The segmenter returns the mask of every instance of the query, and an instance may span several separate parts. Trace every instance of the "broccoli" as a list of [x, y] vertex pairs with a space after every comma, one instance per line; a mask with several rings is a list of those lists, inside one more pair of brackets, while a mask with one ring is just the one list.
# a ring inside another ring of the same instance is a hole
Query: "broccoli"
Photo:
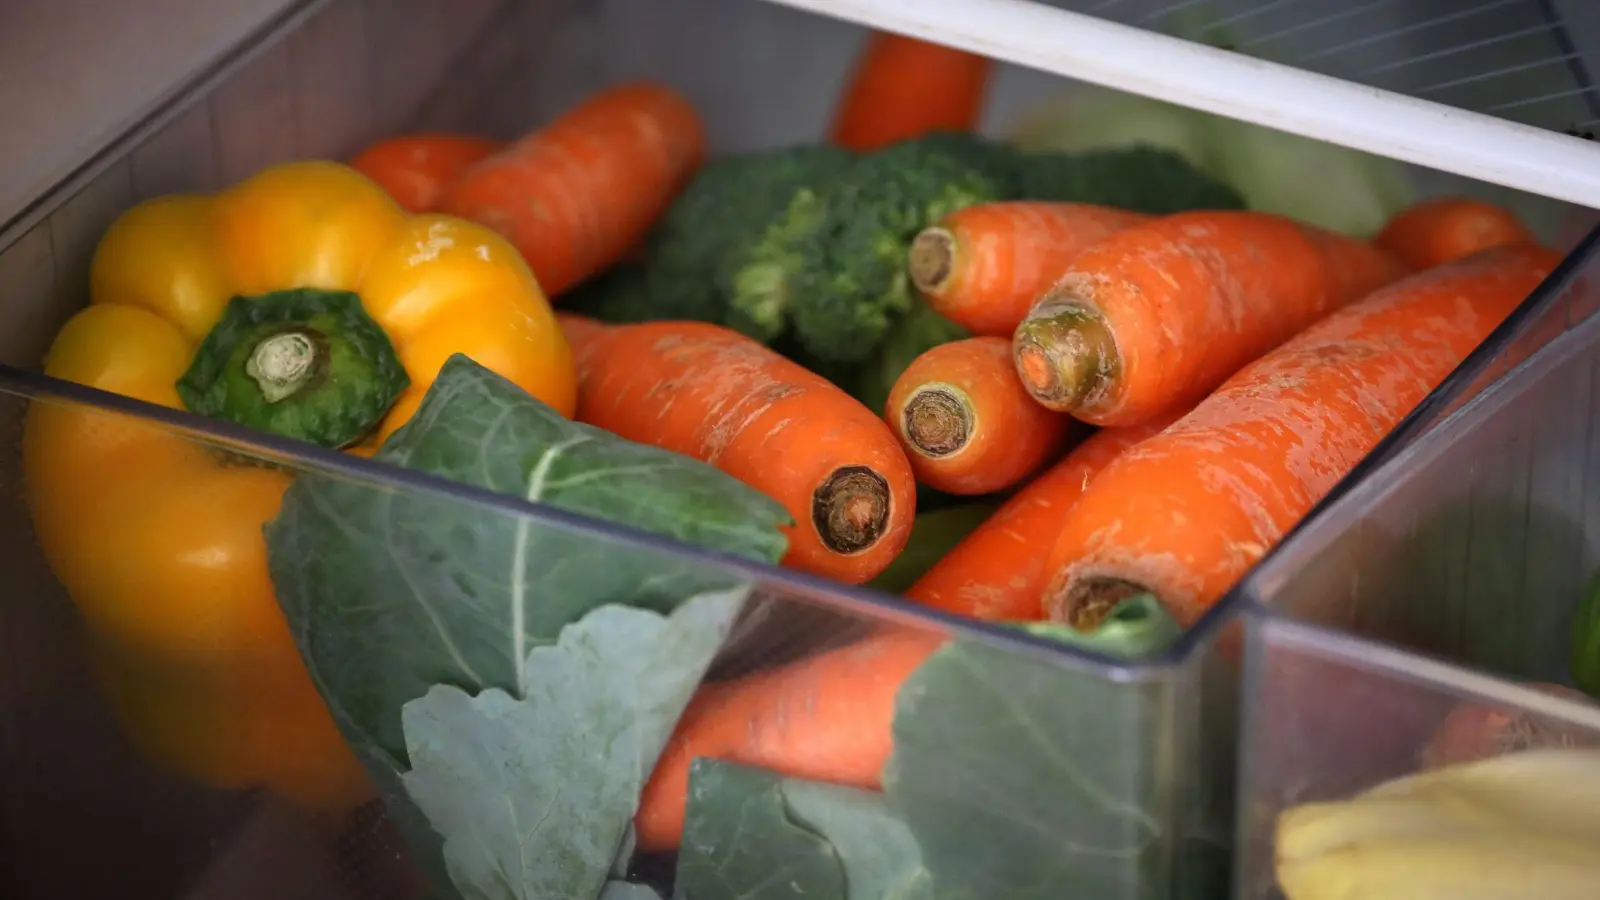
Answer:
[[1240, 209], [1246, 206], [1241, 195], [1228, 185], [1209, 176], [1173, 151], [1143, 145], [1124, 148], [1094, 150], [1074, 153], [1053, 151], [1019, 154], [1013, 159], [1016, 167], [1016, 197], [1049, 201], [1091, 203], [1159, 215], [1191, 209]]
[[892, 333], [922, 334], [917, 300], [904, 267], [908, 244], [915, 234], [951, 212], [976, 203], [1010, 199], [1089, 202], [1158, 214], [1193, 208], [1241, 208], [1244, 200], [1233, 189], [1199, 171], [1173, 152], [1143, 146], [1084, 152], [1024, 152], [1011, 145], [966, 133], [942, 132], [911, 139], [862, 156], [824, 145], [808, 144], [719, 158], [703, 167], [652, 233], [649, 260], [642, 275], [618, 275], [615, 284], [595, 284], [593, 292], [607, 294], [596, 314], [613, 321], [643, 318], [689, 318], [720, 322], [768, 344], [874, 399], [887, 387], [879, 383], [901, 351], [886, 348]]
[[1006, 194], [1005, 180], [992, 175], [986, 152], [975, 142], [943, 134], [904, 141], [863, 157], [833, 185], [823, 209], [823, 221], [809, 242], [813, 255], [785, 277], [792, 323], [798, 342], [816, 357], [840, 363], [864, 361], [874, 354], [892, 325], [912, 308], [914, 297], [904, 265], [908, 243], [918, 231], [949, 213], [972, 204], [1003, 198]]
[[883, 412], [893, 385], [916, 358], [933, 347], [972, 336], [966, 329], [941, 315], [918, 296], [913, 299], [913, 307], [891, 327], [874, 357], [860, 371], [853, 380], [851, 394], [875, 412]]
[[611, 269], [581, 284], [563, 296], [560, 305], [561, 310], [589, 316], [611, 323], [643, 322], [659, 317], [647, 289], [645, 271], [637, 266], [623, 265]]
[[832, 194], [831, 186], [805, 185], [795, 189], [785, 206], [762, 227], [737, 244], [724, 258], [724, 265], [715, 280], [728, 297], [728, 316], [731, 326], [759, 340], [770, 341], [784, 333], [788, 325], [790, 302], [794, 294], [795, 275], [823, 256], [822, 229], [827, 220], [827, 210]]
[[802, 145], [714, 158], [700, 170], [666, 212], [651, 234], [645, 278], [656, 318], [686, 318], [718, 322], [740, 328], [758, 339], [769, 340], [777, 333], [762, 316], [733, 315], [728, 303], [730, 256], [738, 254], [750, 243], [750, 235], [762, 232], [789, 204], [792, 197], [824, 172], [843, 166], [852, 155], [843, 149], [819, 145]]

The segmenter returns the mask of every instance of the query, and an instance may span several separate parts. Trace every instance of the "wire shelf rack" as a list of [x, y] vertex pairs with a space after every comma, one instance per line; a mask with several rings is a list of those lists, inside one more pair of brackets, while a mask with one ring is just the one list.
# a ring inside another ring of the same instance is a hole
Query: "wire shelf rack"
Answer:
[[1050, 5], [1180, 37], [1207, 42], [1256, 57], [1356, 83], [1528, 125], [1591, 139], [1600, 127], [1600, 91], [1592, 77], [1600, 62], [1600, 5], [1588, 0], [1562, 4], [1553, 0], [1059, 0]]
[[1157, 98], [1540, 196], [1600, 208], [1600, 87], [1600, 3], [1595, 0], [916, 0], [768, 0], [845, 20], [950, 44], [1034, 69]]

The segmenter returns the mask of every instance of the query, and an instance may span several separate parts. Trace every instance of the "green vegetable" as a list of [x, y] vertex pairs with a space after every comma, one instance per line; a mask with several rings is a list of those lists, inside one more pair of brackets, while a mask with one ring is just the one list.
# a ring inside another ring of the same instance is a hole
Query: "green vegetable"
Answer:
[[[1389, 218], [1415, 198], [1406, 167], [1394, 161], [1334, 145], [1136, 95], [1085, 84], [1027, 114], [1012, 131], [1011, 137], [1022, 149], [1080, 152], [1142, 145], [1172, 151], [1193, 166], [1237, 189], [1250, 209], [1285, 215], [1332, 230], [1363, 237], [1375, 234]], [[1203, 3], [1185, 10], [1185, 22], [1165, 22], [1165, 29], [1201, 43], [1238, 44], [1245, 37], [1212, 27], [1218, 15]]]
[[[727, 575], [640, 549], [623, 549], [597, 535], [469, 505], [425, 486], [397, 490], [311, 471], [300, 474], [285, 494], [280, 513], [264, 530], [275, 592], [312, 677], [345, 737], [364, 761], [413, 847], [438, 876], [444, 863], [428, 849], [438, 842], [419, 821], [397, 776], [411, 766], [401, 708], [440, 685], [518, 694], [530, 649], [556, 641], [563, 627], [606, 604], [626, 604], [666, 614], [689, 597], [736, 586]], [[789, 517], [779, 504], [705, 463], [568, 421], [511, 383], [459, 354], [448, 359], [414, 417], [385, 442], [374, 459], [475, 488], [501, 493], [748, 558], [773, 563], [784, 554]]]
[[932, 897], [915, 840], [885, 805], [881, 795], [846, 787], [781, 777], [768, 771], [704, 758], [693, 763], [677, 879], [678, 896], [700, 900], [773, 900], [777, 898], [827, 898], [831, 900], [927, 900]]
[[915, 838], [889, 808], [882, 794], [820, 782], [785, 778], [782, 791], [792, 819], [826, 838], [833, 845], [844, 869], [847, 900], [924, 900], [931, 897], [931, 885]]
[[914, 296], [910, 310], [892, 326], [873, 358], [867, 362], [853, 379], [854, 387], [851, 393], [867, 407], [882, 415], [894, 383], [918, 356], [938, 345], [971, 336], [968, 331], [936, 312], [919, 297]]
[[473, 696], [454, 686], [439, 685], [404, 705], [401, 719], [412, 770], [400, 776], [408, 793], [443, 840], [443, 853], [450, 879], [463, 897], [499, 900], [597, 896], [606, 883], [637, 806], [638, 797], [674, 725], [738, 612], [743, 590], [698, 596], [667, 615], [623, 606], [603, 605], [562, 630], [557, 644], [530, 649], [514, 695], [492, 686]]
[[562, 296], [560, 306], [562, 311], [588, 316], [610, 323], [628, 323], [648, 321], [662, 317], [652, 302], [644, 268], [637, 266], [623, 265], [611, 269], [581, 284]]
[[1588, 584], [1581, 606], [1573, 620], [1572, 631], [1571, 673], [1575, 685], [1590, 696], [1600, 699], [1600, 574]]
[[356, 293], [308, 289], [282, 291], [251, 297], [233, 296], [216, 326], [206, 335], [175, 387], [186, 408], [196, 413], [335, 448], [351, 445], [366, 435], [411, 382], [390, 339], [364, 309]]
[[1098, 204], [1158, 215], [1193, 209], [1243, 209], [1247, 202], [1231, 185], [1230, 180], [1207, 177], [1181, 156], [1166, 150], [1143, 146], [1094, 151], [1073, 154], [1046, 152], [1022, 154], [1017, 161], [1018, 195], [1031, 199]]
[[[1163, 807], [1166, 734], [1158, 683], [1120, 683], [959, 637], [934, 653], [900, 688], [893, 726], [894, 753], [883, 775], [888, 802], [914, 834], [940, 900], [1054, 900], [1066, 892], [1083, 897], [1155, 895], [1154, 886], [1129, 882], [1145, 871], [1153, 883], [1161, 874], [1175, 838], [1163, 832], [1169, 812]], [[1048, 623], [1025, 626], [1031, 633], [1130, 659], [1160, 650], [1176, 638], [1180, 630], [1150, 595], [1140, 595], [1121, 604], [1098, 631], [1086, 634]]]
[[797, 275], [825, 254], [829, 204], [833, 202], [832, 185], [807, 185], [798, 189], [779, 213], [762, 228], [752, 233], [751, 239], [733, 249], [719, 283], [727, 287], [730, 310], [735, 310], [746, 325], [745, 334], [755, 330], [758, 322], [760, 333], [775, 331], [775, 338], [786, 332], [793, 304], [801, 292]]
[[869, 583], [869, 587], [891, 594], [901, 594], [1001, 505], [997, 502], [970, 502], [918, 514], [914, 521], [911, 535], [905, 548], [887, 568]]
[[646, 280], [657, 319], [683, 318], [717, 322], [734, 327], [761, 341], [769, 341], [782, 331], [785, 322], [781, 299], [770, 294], [764, 303], [732, 304], [735, 273], [754, 259], [759, 238], [800, 197], [806, 197], [818, 182], [846, 168], [854, 157], [849, 151], [828, 145], [804, 144], [714, 158], [701, 168], [663, 216], [651, 235]]
[[959, 208], [1006, 197], [1007, 184], [971, 153], [948, 149], [950, 143], [937, 137], [903, 141], [861, 158], [833, 188], [823, 226], [823, 253], [810, 259], [790, 278], [792, 322], [799, 342], [815, 355], [836, 362], [854, 362], [871, 358], [894, 322], [913, 308], [913, 293], [904, 265], [909, 241], [922, 228]]

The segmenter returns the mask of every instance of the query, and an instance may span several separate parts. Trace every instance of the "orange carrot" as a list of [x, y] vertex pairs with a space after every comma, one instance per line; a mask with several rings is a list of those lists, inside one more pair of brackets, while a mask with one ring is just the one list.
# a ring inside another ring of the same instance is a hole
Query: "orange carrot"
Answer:
[[906, 454], [918, 483], [955, 495], [979, 495], [1003, 490], [1021, 482], [1058, 454], [1077, 430], [1075, 420], [1035, 403], [1018, 381], [1011, 359], [1011, 341], [998, 337], [978, 337], [941, 344], [919, 355], [895, 381], [884, 414]]
[[[1421, 768], [1431, 770], [1546, 746], [1557, 746], [1567, 743], [1594, 743], [1582, 741], [1582, 728], [1565, 729], [1554, 723], [1542, 720], [1522, 710], [1510, 710], [1482, 704], [1463, 704], [1450, 712], [1435, 731], [1421, 753]], [[1527, 687], [1545, 693], [1583, 703], [1594, 702], [1586, 694], [1573, 688], [1551, 683], [1529, 683]]]
[[905, 546], [915, 513], [915, 485], [908, 461], [884, 421], [833, 384], [753, 340], [730, 329], [702, 322], [651, 322], [627, 325], [565, 328], [579, 371], [579, 419], [628, 439], [669, 449], [709, 463], [782, 503], [795, 519], [783, 564], [851, 583], [863, 583], [879, 574]]
[[1036, 300], [1055, 284], [1082, 250], [1112, 233], [1150, 219], [1146, 214], [1090, 204], [1034, 201], [1010, 201], [971, 205], [944, 217], [939, 223], [921, 232], [911, 243], [907, 268], [912, 282], [934, 310], [977, 335], [1011, 336]]
[[942, 635], [897, 630], [879, 632], [850, 645], [732, 681], [706, 685], [694, 697], [664, 750], [643, 793], [635, 821], [639, 848], [649, 853], [677, 848], [684, 823], [690, 763], [696, 758], [712, 758], [765, 768], [787, 776], [873, 789], [881, 787], [880, 774], [891, 753], [895, 699], [900, 686], [943, 641]]
[[1040, 597], [1047, 581], [1046, 554], [1071, 507], [1096, 475], [1126, 450], [1154, 435], [1180, 416], [1170, 413], [1137, 426], [1099, 430], [1085, 440], [1060, 461], [1028, 483], [921, 576], [905, 593], [906, 597], [935, 608], [980, 619], [1032, 621], [1045, 618]]
[[430, 211], [444, 189], [469, 167], [502, 149], [505, 142], [471, 135], [425, 133], [400, 136], [383, 140], [369, 146], [354, 157], [350, 164], [384, 188], [401, 206], [414, 213]]
[[1240, 371], [1177, 423], [1125, 454], [1100, 474], [1065, 520], [1046, 567], [1053, 574], [1043, 602], [1051, 618], [1079, 627], [1092, 626], [1123, 596], [1147, 590], [1159, 598], [1181, 625], [1191, 624], [1214, 603], [1478, 345], [1560, 262], [1559, 254], [1526, 244], [1495, 249], [1411, 276], [1333, 314]]
[[1161, 412], [1197, 401], [1241, 367], [1326, 314], [1403, 275], [1403, 267], [1372, 245], [1266, 213], [1238, 211], [1189, 211], [1166, 216], [1116, 232], [1081, 252], [1058, 284], [1041, 298], [1014, 333], [1014, 356], [1021, 379], [1038, 402], [1097, 425], [1130, 426]]
[[979, 118], [994, 62], [986, 57], [896, 34], [876, 32], [872, 33], [843, 92], [830, 131], [830, 142], [863, 152], [937, 131], [971, 131]]
[[1511, 211], [1492, 203], [1468, 197], [1444, 197], [1419, 202], [1408, 207], [1391, 218], [1375, 240], [1375, 244], [1415, 270], [1430, 268], [1491, 248], [1508, 244], [1536, 242], [1535, 236]]
[[617, 261], [637, 243], [705, 156], [705, 138], [700, 118], [684, 98], [662, 86], [631, 84], [605, 90], [467, 171], [447, 188], [437, 205], [440, 211], [480, 222], [502, 233], [519, 249], [548, 295], [556, 296]]
[[559, 309], [556, 313], [557, 321], [570, 345], [575, 347], [586, 342], [609, 326], [597, 318]]

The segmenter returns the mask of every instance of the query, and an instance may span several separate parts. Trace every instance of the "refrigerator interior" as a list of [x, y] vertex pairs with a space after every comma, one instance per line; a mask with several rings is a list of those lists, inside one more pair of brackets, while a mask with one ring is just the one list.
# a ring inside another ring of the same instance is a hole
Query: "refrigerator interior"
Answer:
[[[214, 190], [280, 159], [347, 156], [367, 140], [404, 128], [464, 129], [509, 138], [556, 114], [599, 86], [632, 77], [658, 78], [688, 95], [704, 118], [714, 151], [752, 149], [817, 138], [866, 31], [857, 25], [757, 0], [469, 0], [336, 0], [300, 4], [191, 84], [178, 100], [108, 147], [0, 231], [0, 361], [20, 371], [0, 379], [0, 570], [6, 577], [0, 621], [0, 895], [24, 897], [367, 898], [411, 896], [416, 882], [392, 823], [373, 805], [337, 821], [305, 815], [262, 793], [211, 791], [163, 773], [136, 754], [93, 678], [71, 605], [37, 553], [18, 471], [22, 426], [30, 404], [114, 404], [31, 377], [57, 328], [86, 301], [88, 259], [107, 224], [133, 202], [167, 192]], [[1071, 840], [1081, 826], [1116, 841], [1126, 860], [1087, 867], [1103, 897], [1215, 897], [1225, 885], [1233, 794], [1234, 705], [1238, 599], [1234, 599], [1163, 661], [1120, 668], [976, 627], [960, 632], [1004, 649], [1025, 674], [1089, 709], [1116, 711], [1102, 731], [1058, 735], [1070, 757], [1100, 760], [1088, 775], [1148, 811], [1132, 821], [1080, 824], [1058, 808], [1046, 814], [1052, 840]], [[1358, 3], [1371, 17], [1340, 16], [1329, 3], [1268, 3], [1288, 19], [1221, 2], [1218, 8], [1258, 36], [1243, 51], [1359, 83], [1406, 92], [1553, 131], [1594, 127], [1594, 93], [1583, 67], [1596, 49], [1549, 48], [1562, 35], [1540, 3], [1486, 3], [1488, 19], [1454, 16], [1444, 3]], [[870, 619], [878, 628], [958, 630], [958, 625], [864, 593], [679, 553], [630, 536], [592, 535], [593, 542], [619, 541], [619, 554], [718, 571], [761, 594], [766, 612], [722, 669], [859, 632]], [[465, 508], [550, 529], [583, 528], [497, 498], [314, 453], [128, 407], [146, 418], [123, 425], [266, 458], [374, 492], [399, 491], [445, 514]], [[1413, 173], [1422, 194], [1464, 189], [1513, 202], [1555, 245], [1575, 247], [1594, 217], [1568, 206], [1418, 168]], [[1003, 134], [1029, 106], [1070, 86], [1056, 75], [1007, 64], [992, 89], [984, 130]], [[1055, 3], [1108, 19], [1181, 34], [1180, 3], [1113, 2]], [[1382, 450], [1393, 467], [1445, 439], [1438, 405], [1407, 423], [1405, 435]], [[1459, 642], [1419, 646], [1502, 676], [1536, 677], [1512, 651], [1485, 655]], [[1557, 319], [1527, 315], [1517, 324], [1522, 358], [1584, 317], [1574, 303]], [[1450, 82], [1491, 65], [1518, 78], [1556, 66], [1556, 83]], [[1490, 356], [1475, 382], [1456, 385], [1452, 410], [1509, 369], [1508, 355]], [[1275, 614], [1287, 593], [1258, 587], [1254, 594]], [[952, 816], [980, 810], [976, 793], [953, 799]], [[1356, 634], [1400, 641], [1388, 632], [1334, 624]], [[1301, 534], [1335, 529], [1331, 511]], [[1530, 472], [1526, 449], [1507, 469]], [[1563, 15], [1594, 17], [1582, 3]]]

